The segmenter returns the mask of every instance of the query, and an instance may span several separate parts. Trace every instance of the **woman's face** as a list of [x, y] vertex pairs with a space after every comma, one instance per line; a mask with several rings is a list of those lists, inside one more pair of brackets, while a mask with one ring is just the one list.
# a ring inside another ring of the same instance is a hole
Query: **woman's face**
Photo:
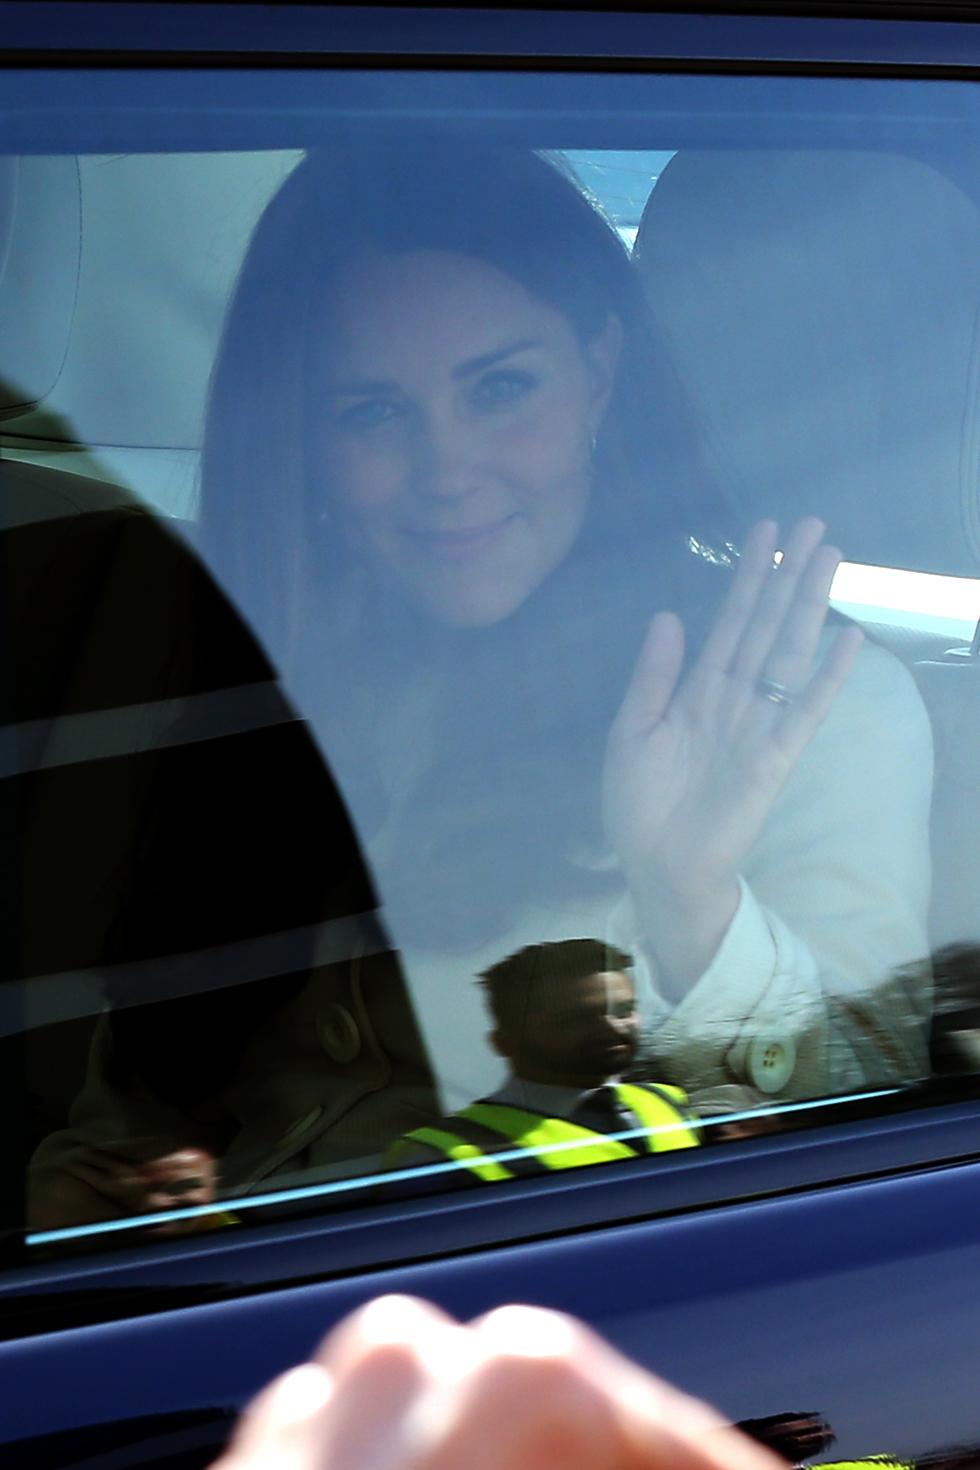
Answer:
[[489, 626], [511, 615], [566, 557], [582, 526], [591, 490], [591, 446], [610, 395], [620, 330], [615, 319], [584, 349], [565, 317], [530, 294], [512, 278], [473, 256], [422, 251], [389, 256], [379, 254], [341, 272], [327, 306], [327, 328], [315, 356], [322, 411], [314, 428], [314, 454], [344, 530], [361, 555], [396, 582], [437, 619], [458, 626]]

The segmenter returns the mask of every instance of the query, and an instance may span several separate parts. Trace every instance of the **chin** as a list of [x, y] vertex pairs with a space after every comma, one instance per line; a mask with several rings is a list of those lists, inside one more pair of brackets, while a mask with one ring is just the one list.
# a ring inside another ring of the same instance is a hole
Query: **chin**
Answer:
[[450, 593], [443, 589], [416, 589], [416, 597], [431, 617], [449, 627], [468, 628], [485, 628], [503, 622], [515, 613], [527, 599], [528, 592], [505, 596], [499, 587], [478, 588], [471, 585]]

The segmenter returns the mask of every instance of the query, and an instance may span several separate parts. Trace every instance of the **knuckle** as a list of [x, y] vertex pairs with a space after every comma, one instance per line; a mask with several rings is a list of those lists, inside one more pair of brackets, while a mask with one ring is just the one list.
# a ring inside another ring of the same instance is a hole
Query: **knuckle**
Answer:
[[426, 1355], [421, 1345], [410, 1341], [379, 1341], [367, 1346], [362, 1357], [352, 1371], [376, 1373], [403, 1382], [407, 1379], [422, 1379], [426, 1374]]
[[476, 1388], [480, 1395], [494, 1401], [513, 1402], [516, 1395], [534, 1406], [539, 1413], [563, 1416], [581, 1411], [583, 1391], [588, 1387], [570, 1356], [530, 1356], [514, 1351], [502, 1351], [486, 1362], [478, 1371]]

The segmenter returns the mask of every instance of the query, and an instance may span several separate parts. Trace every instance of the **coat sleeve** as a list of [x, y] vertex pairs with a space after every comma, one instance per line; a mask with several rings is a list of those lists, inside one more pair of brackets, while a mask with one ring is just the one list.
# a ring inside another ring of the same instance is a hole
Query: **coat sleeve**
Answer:
[[[931, 993], [927, 930], [930, 883], [929, 821], [933, 775], [932, 728], [912, 677], [899, 661], [878, 646], [868, 646], [779, 799], [740, 879], [741, 899], [735, 916], [711, 964], [672, 1011], [659, 995], [652, 962], [643, 961], [650, 1048], [672, 1077], [690, 1088], [737, 1081], [793, 1100], [906, 1081], [926, 1073]], [[625, 938], [633, 908], [627, 899], [617, 925]], [[649, 952], [633, 919], [633, 950]]]

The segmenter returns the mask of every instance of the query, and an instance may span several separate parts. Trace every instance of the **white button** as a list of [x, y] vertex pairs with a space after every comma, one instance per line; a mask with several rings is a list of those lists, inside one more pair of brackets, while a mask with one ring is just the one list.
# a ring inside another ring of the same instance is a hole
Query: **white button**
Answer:
[[747, 1068], [750, 1081], [762, 1092], [769, 1094], [780, 1091], [789, 1080], [795, 1067], [796, 1055], [795, 1045], [790, 1038], [763, 1035], [755, 1038], [750, 1047], [747, 1062]]
[[317, 1034], [324, 1051], [336, 1062], [345, 1064], [355, 1059], [361, 1050], [361, 1035], [355, 1018], [347, 1008], [338, 1003], [330, 1003], [320, 1012], [317, 1019]]

